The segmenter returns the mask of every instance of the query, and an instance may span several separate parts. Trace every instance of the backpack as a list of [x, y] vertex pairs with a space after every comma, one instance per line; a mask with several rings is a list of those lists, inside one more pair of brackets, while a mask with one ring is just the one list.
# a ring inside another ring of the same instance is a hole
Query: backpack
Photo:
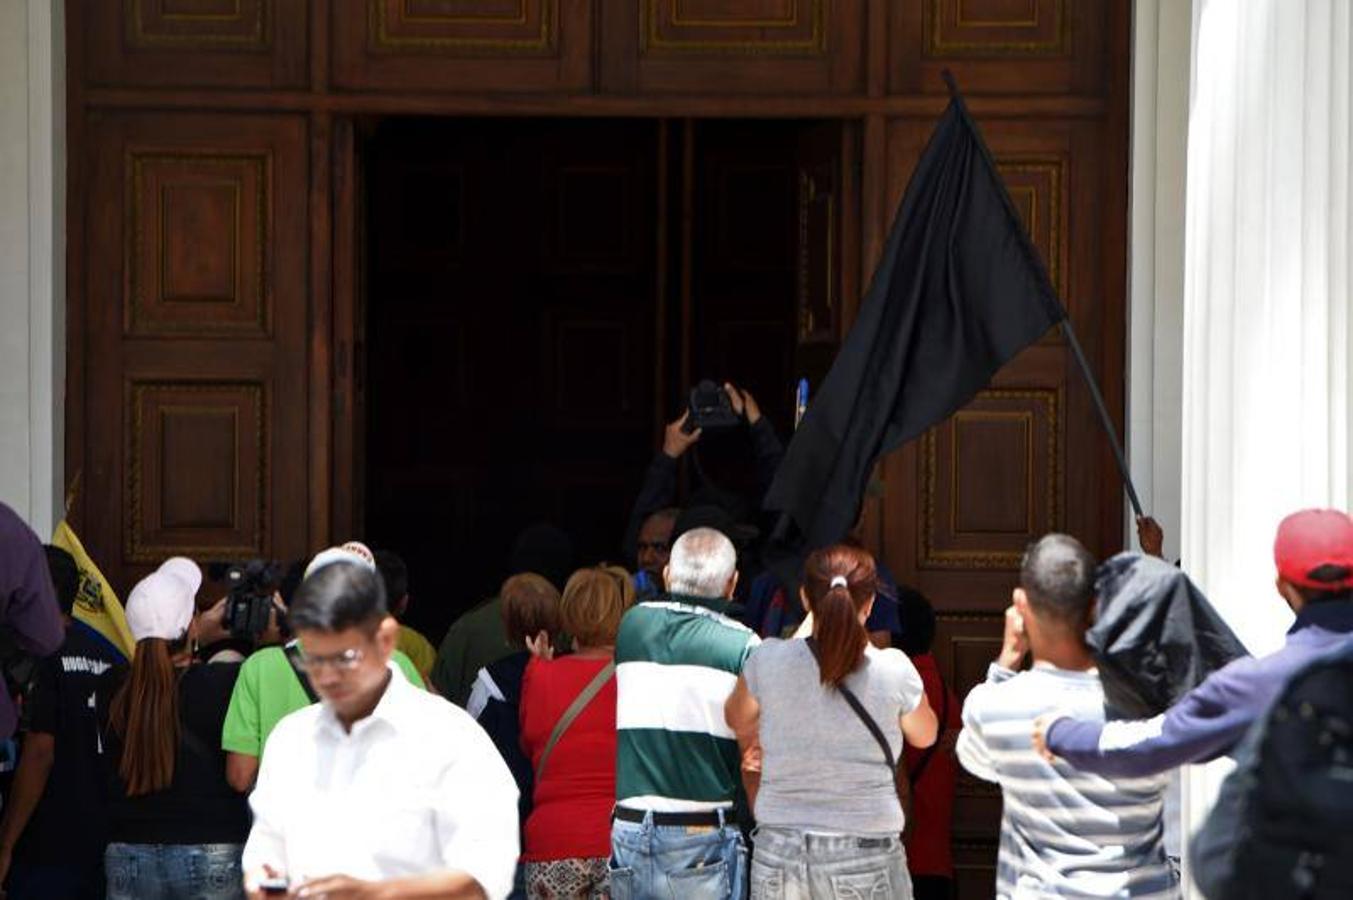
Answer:
[[1218, 801], [1204, 825], [1189, 844], [1193, 878], [1209, 900], [1341, 900], [1353, 897], [1353, 688], [1353, 640], [1311, 662], [1290, 679], [1266, 714], [1255, 724], [1236, 750], [1237, 768], [1223, 784]]

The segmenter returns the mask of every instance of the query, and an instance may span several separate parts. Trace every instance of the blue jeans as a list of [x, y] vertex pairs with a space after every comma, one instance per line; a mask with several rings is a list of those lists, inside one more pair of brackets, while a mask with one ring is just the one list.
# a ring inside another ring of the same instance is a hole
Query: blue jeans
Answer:
[[242, 845], [231, 844], [179, 845], [113, 843], [108, 846], [105, 855], [108, 900], [243, 900], [244, 896], [241, 862]]
[[751, 895], [754, 900], [911, 900], [913, 892], [901, 840], [894, 836], [876, 836], [810, 832], [798, 829], [761, 827], [753, 835], [755, 848], [751, 866]]
[[747, 852], [740, 830], [729, 820], [719, 827], [654, 826], [651, 812], [642, 824], [617, 820], [612, 823], [612, 857], [610, 865], [610, 888], [612, 900], [684, 900], [688, 898], [695, 900], [745, 900]]

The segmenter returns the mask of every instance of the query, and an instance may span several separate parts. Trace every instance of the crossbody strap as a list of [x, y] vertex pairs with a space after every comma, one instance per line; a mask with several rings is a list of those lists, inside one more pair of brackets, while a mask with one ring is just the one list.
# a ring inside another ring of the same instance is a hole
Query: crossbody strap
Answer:
[[612, 678], [616, 668], [613, 660], [599, 671], [583, 689], [564, 712], [554, 727], [547, 741], [535, 770], [535, 779], [538, 784], [553, 750], [563, 735], [583, 711]]
[[[842, 683], [835, 686], [853, 711], [869, 731], [883, 751], [885, 759], [899, 792], [904, 788], [901, 782], [902, 777], [897, 765], [896, 758], [886, 737], [878, 724], [859, 699], [848, 687]], [[815, 638], [809, 637], [806, 642], [815, 659], [818, 660], [818, 651]]]
[[285, 644], [284, 651], [286, 656], [291, 665], [292, 669], [311, 704], [318, 702], [319, 698], [310, 680], [300, 664], [300, 651], [298, 645], [293, 641]]

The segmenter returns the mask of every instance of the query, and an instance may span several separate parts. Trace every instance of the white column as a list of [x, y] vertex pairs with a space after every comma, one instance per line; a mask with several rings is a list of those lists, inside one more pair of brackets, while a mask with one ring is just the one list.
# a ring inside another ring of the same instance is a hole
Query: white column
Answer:
[[[1185, 187], [1188, 122], [1192, 0], [1137, 0], [1134, 6], [1132, 91], [1130, 288], [1129, 293], [1128, 453], [1133, 478], [1146, 512], [1159, 521], [1165, 531], [1165, 557], [1179, 559], [1182, 408]], [[1125, 498], [1125, 545], [1136, 550], [1134, 514]]]
[[0, 0], [0, 499], [18, 510], [44, 538], [51, 533], [64, 494], [65, 246], [65, 77], [63, 3], [46, 0]]
[[[1254, 653], [1264, 654], [1279, 646], [1292, 617], [1273, 588], [1272, 540], [1281, 517], [1304, 506], [1349, 507], [1349, 295], [1351, 126], [1349, 57], [1353, 50], [1350, 5], [1346, 0], [1197, 0], [1188, 150], [1183, 403], [1182, 555], [1187, 569]], [[1185, 796], [1187, 826], [1195, 828], [1210, 807], [1222, 774], [1210, 768], [1190, 770]]]

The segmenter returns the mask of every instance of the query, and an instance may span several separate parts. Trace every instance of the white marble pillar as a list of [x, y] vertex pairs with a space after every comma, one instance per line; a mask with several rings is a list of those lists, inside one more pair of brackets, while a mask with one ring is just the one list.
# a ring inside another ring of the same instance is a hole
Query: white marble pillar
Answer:
[[63, 3], [52, 0], [0, 0], [0, 499], [15, 508], [44, 538], [51, 533], [64, 494], [65, 248], [65, 72]]
[[[1263, 654], [1279, 646], [1292, 617], [1273, 588], [1272, 540], [1284, 514], [1306, 506], [1349, 507], [1349, 334], [1350, 182], [1350, 68], [1353, 34], [1347, 0], [1194, 0], [1194, 57], [1189, 124], [1185, 260], [1182, 446], [1182, 555], [1185, 566], [1254, 653]], [[1186, 826], [1193, 830], [1209, 808], [1224, 772], [1208, 767], [1189, 770], [1185, 795]]]

